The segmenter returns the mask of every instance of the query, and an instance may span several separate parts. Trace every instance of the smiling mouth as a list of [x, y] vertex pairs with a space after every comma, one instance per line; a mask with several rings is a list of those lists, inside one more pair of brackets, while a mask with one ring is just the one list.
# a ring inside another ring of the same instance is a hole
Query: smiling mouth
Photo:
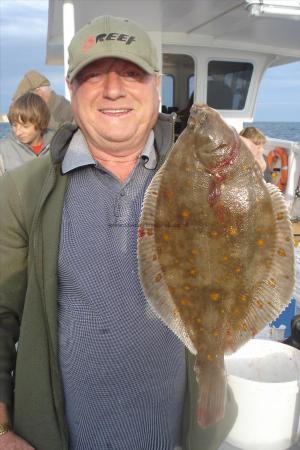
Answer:
[[124, 108], [112, 109], [106, 108], [102, 108], [104, 109], [99, 109], [100, 112], [104, 114], [114, 116], [123, 115], [128, 113], [132, 111], [132, 109]]

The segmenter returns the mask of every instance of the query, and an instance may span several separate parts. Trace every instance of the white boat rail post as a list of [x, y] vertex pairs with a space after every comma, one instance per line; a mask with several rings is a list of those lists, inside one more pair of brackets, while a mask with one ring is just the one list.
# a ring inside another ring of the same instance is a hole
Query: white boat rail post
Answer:
[[[149, 31], [149, 35], [151, 36], [152, 41], [153, 41], [157, 51], [159, 60], [160, 73], [162, 74], [162, 55], [163, 51], [162, 46], [162, 34], [159, 30], [158, 32], [153, 31]], [[160, 98], [159, 109], [161, 112], [161, 107], [162, 103], [161, 99], [162, 93], [162, 81], [161, 79], [160, 90]]]
[[[64, 0], [63, 5], [63, 34], [64, 56], [64, 75], [66, 79], [68, 67], [68, 47], [73, 36], [75, 32], [75, 21], [74, 8], [74, 4], [72, 0]], [[65, 82], [65, 97], [70, 100], [70, 95], [66, 81]]]

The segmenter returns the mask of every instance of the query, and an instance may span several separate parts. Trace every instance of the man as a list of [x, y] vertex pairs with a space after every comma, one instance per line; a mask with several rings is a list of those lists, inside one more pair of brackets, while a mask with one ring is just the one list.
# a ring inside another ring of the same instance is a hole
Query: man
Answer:
[[[138, 222], [144, 194], [153, 176], [165, 158], [172, 144], [173, 134], [173, 119], [166, 115], [158, 115], [160, 78], [156, 51], [148, 35], [136, 24], [130, 20], [105, 16], [95, 19], [76, 34], [70, 44], [68, 79], [74, 116], [79, 128], [69, 123], [58, 131], [51, 144], [50, 155], [4, 176], [0, 190], [3, 234], [1, 251], [0, 348], [0, 418], [3, 434], [0, 438], [0, 449], [80, 450], [166, 450], [178, 448], [198, 450], [217, 449], [232, 425], [236, 412], [234, 402], [229, 394], [225, 418], [214, 427], [202, 431], [196, 424], [197, 385], [193, 370], [194, 358], [185, 351], [182, 344], [149, 308], [138, 279], [136, 247]], [[14, 349], [19, 340], [16, 363]]]
[[48, 79], [38, 72], [34, 70], [29, 70], [20, 82], [13, 97], [13, 101], [22, 95], [28, 92], [32, 92], [40, 96], [46, 103], [50, 111], [51, 117], [50, 116], [49, 129], [55, 130], [61, 126], [65, 122], [73, 121], [73, 115], [70, 103], [65, 97], [56, 94], [52, 88]]
[[16, 99], [9, 108], [8, 117], [11, 127], [11, 134], [5, 138], [0, 140], [0, 156], [3, 162], [0, 170], [0, 174], [6, 171], [12, 170], [30, 160], [35, 159], [44, 155], [48, 152], [51, 140], [55, 132], [48, 130], [48, 125], [50, 117], [49, 109], [43, 99], [39, 96], [29, 92]]

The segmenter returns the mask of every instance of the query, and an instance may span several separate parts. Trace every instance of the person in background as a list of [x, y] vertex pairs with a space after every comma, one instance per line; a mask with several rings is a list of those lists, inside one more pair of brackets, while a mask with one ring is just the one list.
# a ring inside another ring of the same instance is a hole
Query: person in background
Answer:
[[48, 152], [51, 139], [54, 135], [54, 131], [48, 129], [48, 125], [50, 117], [49, 109], [43, 99], [34, 93], [26, 93], [13, 102], [9, 108], [8, 117], [11, 127], [11, 132], [9, 136], [0, 140], [0, 157], [1, 162], [0, 169], [0, 173], [12, 170], [28, 161], [38, 158]]
[[51, 86], [50, 81], [45, 76], [34, 70], [29, 70], [20, 82], [13, 96], [13, 101], [17, 99], [20, 96], [28, 92], [32, 92], [40, 96], [47, 104], [51, 115], [49, 123], [49, 128], [55, 130], [61, 126], [65, 122], [69, 122], [73, 120], [73, 115], [70, 103], [66, 98], [55, 93]]
[[267, 165], [266, 161], [266, 157], [263, 153], [265, 144], [266, 144], [267, 140], [264, 134], [258, 128], [251, 126], [242, 129], [240, 133], [239, 133], [242, 138], [246, 140], [248, 147], [250, 147], [255, 157], [256, 156], [260, 166], [263, 172], [265, 181], [270, 182], [272, 181], [271, 172]]
[[[103, 15], [95, 19], [76, 33], [69, 46], [69, 65], [67, 77], [76, 124], [66, 124], [57, 131], [48, 155], [9, 173], [0, 180], [0, 255], [0, 434], [0, 449], [73, 450], [172, 450], [179, 447], [185, 450], [217, 450], [235, 421], [236, 405], [229, 389], [224, 419], [206, 430], [197, 425], [196, 408], [198, 388], [194, 371], [195, 357], [186, 350], [183, 344], [152, 311], [143, 293], [138, 274], [137, 247], [138, 225], [145, 191], [173, 145], [173, 117], [159, 113], [160, 75], [158, 55], [149, 35], [132, 20]], [[14, 347], [19, 340], [17, 355]]]

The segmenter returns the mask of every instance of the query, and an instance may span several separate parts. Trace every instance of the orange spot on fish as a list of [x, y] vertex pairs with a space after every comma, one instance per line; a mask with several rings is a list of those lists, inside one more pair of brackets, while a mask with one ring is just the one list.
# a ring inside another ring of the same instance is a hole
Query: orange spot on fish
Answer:
[[151, 228], [147, 229], [147, 234], [148, 236], [152, 236], [153, 234], [153, 230], [154, 229]]
[[169, 241], [170, 237], [169, 234], [165, 233], [163, 234], [163, 238], [165, 241]]
[[155, 278], [155, 282], [159, 282], [162, 278], [162, 276], [160, 273], [156, 275]]
[[191, 214], [190, 211], [186, 210], [184, 210], [181, 212], [181, 216], [185, 219], [189, 218], [190, 214]]
[[277, 250], [279, 251], [277, 252], [279, 256], [285, 257], [286, 255], [286, 253], [284, 249], [281, 248]]
[[247, 302], [248, 300], [248, 296], [244, 294], [240, 294], [239, 299], [241, 302]]
[[229, 260], [229, 256], [228, 255], [224, 255], [222, 259], [224, 260], [222, 261], [228, 261]]
[[228, 235], [232, 236], [236, 236], [238, 233], [238, 231], [236, 227], [230, 226], [227, 231]]
[[212, 361], [214, 358], [212, 354], [210, 353], [208, 353], [207, 356], [207, 360]]
[[199, 254], [199, 250], [195, 249], [192, 249], [191, 252], [193, 255], [198, 255]]
[[191, 276], [196, 276], [197, 274], [197, 270], [193, 268], [193, 269], [190, 270], [189, 273]]
[[189, 285], [185, 285], [184, 288], [184, 290], [189, 291], [191, 288], [191, 286]]
[[263, 247], [265, 245], [265, 241], [262, 239], [258, 239], [257, 238], [256, 243], [258, 247]]
[[210, 299], [215, 302], [219, 301], [221, 298], [220, 294], [217, 292], [212, 292], [210, 295]]
[[235, 272], [238, 273], [242, 272], [241, 271], [241, 266], [240, 268], [239, 266], [235, 268]]
[[189, 304], [189, 301], [185, 298], [184, 298], [180, 300], [180, 304], [184, 306], [185, 306]]
[[214, 238], [218, 236], [219, 233], [216, 231], [214, 230], [210, 232], [210, 236]]

